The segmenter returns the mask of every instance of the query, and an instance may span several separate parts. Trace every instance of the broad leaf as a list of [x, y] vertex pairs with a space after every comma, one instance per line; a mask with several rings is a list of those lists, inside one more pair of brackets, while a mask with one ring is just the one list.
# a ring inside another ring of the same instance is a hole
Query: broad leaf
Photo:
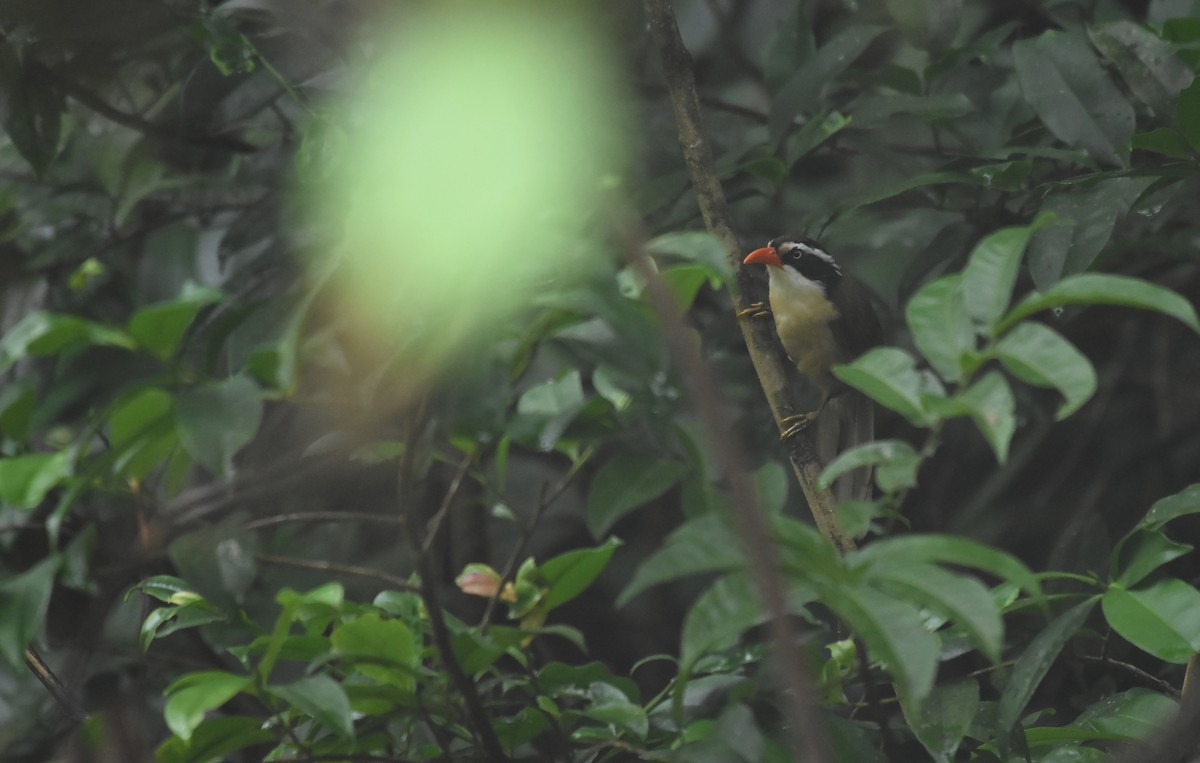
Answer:
[[1171, 115], [1178, 95], [1193, 79], [1192, 71], [1175, 56], [1175, 47], [1144, 27], [1129, 21], [1117, 21], [1088, 29], [1090, 39], [1103, 56], [1116, 66], [1133, 95], [1149, 107], [1159, 117], [1165, 119]]
[[338, 625], [331, 634], [331, 640], [337, 654], [353, 663], [354, 671], [374, 680], [410, 692], [415, 686], [415, 671], [418, 667], [419, 651], [417, 639], [408, 626], [399, 620], [385, 619], [374, 613], [368, 613], [360, 617]]
[[19, 670], [22, 662], [24, 650], [40, 632], [44, 623], [55, 579], [63, 560], [60, 555], [49, 555], [29, 569], [7, 578], [0, 585], [0, 652], [12, 667]]
[[186, 330], [202, 307], [221, 299], [221, 294], [215, 290], [189, 285], [178, 299], [141, 308], [130, 318], [127, 329], [129, 334], [146, 350], [160, 359], [167, 359], [174, 354]]
[[1159, 529], [1175, 518], [1200, 512], [1200, 482], [1189, 486], [1174, 495], [1165, 497], [1155, 502], [1138, 525], [1150, 529]]
[[958, 382], [963, 376], [963, 355], [975, 347], [975, 339], [964, 298], [961, 276], [954, 275], [943, 277], [927, 284], [911, 297], [905, 309], [906, 322], [912, 334], [913, 342], [944, 380]]
[[268, 687], [270, 693], [294, 706], [298, 710], [310, 716], [336, 733], [340, 737], [349, 739], [354, 737], [353, 718], [349, 700], [342, 686], [325, 673], [303, 678], [288, 685]]
[[1111, 80], [1081, 34], [1072, 32], [1048, 31], [1037, 37], [1013, 43], [1013, 55], [1017, 76], [1025, 99], [1053, 134], [1069, 145], [1086, 149], [1094, 156], [1111, 164], [1124, 165], [1127, 161], [1127, 146], [1135, 124], [1134, 111], [1122, 93]]
[[999, 462], [1004, 463], [1007, 458], [1008, 450], [1016, 427], [1015, 410], [1016, 405], [1011, 388], [1005, 378], [999, 372], [989, 371], [957, 396], [956, 400], [963, 405], [993, 450]]
[[867, 395], [880, 404], [902, 415], [916, 426], [927, 426], [933, 420], [922, 405], [921, 396], [926, 389], [926, 382], [917, 370], [914, 358], [902, 349], [891, 347], [880, 347], [867, 352], [852, 363], [833, 367], [833, 372], [836, 377]]
[[1115, 631], [1135, 646], [1164, 661], [1183, 664], [1200, 650], [1200, 591], [1176, 578], [1165, 578], [1144, 589], [1130, 590], [1114, 585], [1104, 594], [1102, 605], [1106, 619]]
[[1026, 648], [1013, 668], [1004, 687], [997, 711], [996, 721], [997, 731], [996, 736], [1002, 759], [1006, 759], [1009, 746], [1009, 735], [1039, 685], [1065, 645], [1079, 630], [1096, 604], [1097, 598], [1089, 598], [1061, 614], [1041, 631]]
[[826, 467], [819, 478], [818, 485], [824, 489], [830, 486], [838, 477], [859, 467], [870, 466], [875, 467], [875, 480], [883, 492], [888, 493], [916, 486], [917, 471], [921, 463], [921, 455], [906, 442], [898, 440], [878, 440], [845, 451]]
[[913, 733], [929, 753], [935, 763], [952, 763], [955, 753], [975, 719], [979, 708], [979, 687], [976, 681], [969, 679], [944, 686], [936, 687], [915, 710], [908, 702], [900, 705]]
[[897, 536], [881, 539], [860, 550], [847, 554], [846, 563], [855, 570], [866, 565], [885, 565], [901, 563], [930, 562], [959, 565], [990, 573], [1020, 586], [1032, 596], [1040, 598], [1042, 593], [1036, 577], [1021, 561], [1009, 554], [974, 540], [953, 535], [916, 534]]
[[257, 433], [262, 415], [263, 400], [258, 386], [247, 377], [240, 375], [176, 394], [174, 401], [179, 438], [191, 456], [215, 474], [226, 475], [233, 471], [233, 458]]
[[686, 471], [686, 465], [674, 458], [628, 450], [618, 454], [599, 469], [592, 481], [587, 500], [587, 520], [589, 528], [595, 536], [601, 536], [626, 514], [658, 497], [679, 481]]
[[1066, 398], [1056, 414], [1056, 419], [1061, 420], [1072, 414], [1092, 397], [1097, 387], [1097, 377], [1091, 362], [1069, 342], [1052, 329], [1042, 324], [1027, 321], [1018, 325], [1004, 336], [993, 348], [993, 353], [1009, 371], [1022, 380], [1039, 386], [1056, 388]]
[[39, 505], [49, 491], [58, 485], [72, 473], [72, 459], [69, 451], [64, 450], [54, 453], [36, 453], [0, 459], [0, 501], [13, 508], [30, 509]]
[[607, 566], [615, 550], [621, 543], [620, 539], [610, 538], [603, 544], [594, 548], [570, 551], [554, 557], [541, 565], [541, 573], [549, 588], [541, 605], [548, 611], [572, 600], [584, 591], [600, 574]]
[[924, 628], [922, 615], [916, 607], [866, 585], [835, 585], [823, 591], [822, 601], [837, 613], [866, 645], [872, 658], [880, 661], [895, 679], [897, 691], [904, 700], [919, 705], [932, 688], [939, 647], [937, 638]]
[[1137, 278], [1099, 273], [1087, 273], [1066, 278], [1043, 292], [1033, 292], [1013, 308], [999, 324], [996, 331], [1004, 331], [1022, 319], [1042, 310], [1073, 304], [1104, 304], [1134, 307], [1155, 311], [1177, 319], [1199, 333], [1200, 323], [1195, 308], [1185, 299], [1171, 290]]
[[709, 513], [686, 522], [669, 535], [663, 547], [643, 563], [617, 599], [617, 605], [622, 606], [648, 587], [690, 575], [707, 572], [730, 571], [738, 568], [744, 563], [739, 542], [731, 542], [735, 537], [727, 522], [715, 513]]
[[168, 698], [164, 710], [164, 718], [169, 729], [177, 736], [186, 741], [190, 739], [193, 731], [203, 719], [206, 712], [218, 708], [239, 693], [252, 688], [251, 680], [245, 676], [240, 676], [222, 671], [206, 671], [187, 674], [170, 685], [165, 692]]
[[867, 580], [905, 600], [924, 606], [949, 620], [953, 620], [990, 661], [999, 663], [1004, 630], [997, 604], [987, 589], [976, 579], [956, 574], [931, 564], [904, 564], [874, 565], [869, 569]]
[[989, 329], [1004, 313], [1010, 303], [1021, 260], [1027, 246], [1034, 233], [1050, 224], [1055, 219], [1050, 215], [1040, 215], [1032, 225], [1005, 228], [988, 235], [976, 245], [962, 274], [962, 287], [966, 309], [970, 315]]

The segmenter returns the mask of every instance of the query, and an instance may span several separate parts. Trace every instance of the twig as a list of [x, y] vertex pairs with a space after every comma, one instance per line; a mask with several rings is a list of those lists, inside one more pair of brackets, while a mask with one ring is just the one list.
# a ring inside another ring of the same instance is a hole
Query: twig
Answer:
[[479, 622], [481, 628], [490, 622], [494, 610], [505, 587], [511, 580], [516, 571], [518, 562], [523, 554], [533, 533], [545, 512], [571, 483], [585, 464], [589, 461], [595, 451], [589, 446], [563, 475], [555, 485], [547, 490], [543, 487], [543, 492], [531, 518], [522, 528], [521, 533], [508, 558], [501, 572], [501, 579], [495, 592], [489, 600]]
[[1174, 763], [1192, 759], [1200, 744], [1200, 674], [1200, 655], [1193, 655], [1187, 665], [1182, 688], [1179, 710], [1176, 716], [1157, 731], [1152, 733], [1142, 742], [1126, 745], [1113, 754], [1110, 759], [1111, 763]]
[[[795, 759], [818, 763], [833, 760], [827, 732], [816, 701], [812, 677], [798, 650], [793, 620], [788, 616], [785, 586], [764, 518], [760, 513], [751, 481], [728, 437], [723, 412], [708, 370], [692, 343], [671, 295], [631, 241], [630, 257], [646, 278], [647, 291], [660, 314], [668, 339], [716, 451], [726, 462], [735, 521], [747, 547], [749, 568], [771, 618], [773, 650], [783, 673], [782, 681], [791, 695], [784, 709]], [[732, 258], [737, 251], [737, 241], [730, 228], [723, 192], [712, 166], [711, 152], [702, 131], [699, 103], [690, 66], [690, 57], [681, 40], [669, 0], [644, 0], [644, 6], [670, 91], [682, 149], [707, 228], [720, 240]], [[794, 412], [780, 351], [765, 326], [760, 328], [752, 321], [740, 322], [750, 354], [777, 422]], [[792, 437], [793, 464], [818, 526], [840, 549], [853, 546], [833, 519], [833, 495], [817, 490], [815, 481], [820, 470], [810, 436]], [[744, 288], [734, 301], [739, 310], [748, 307]], [[747, 273], [739, 268], [739, 285]]]
[[30, 62], [30, 69], [47, 85], [54, 87], [83, 106], [117, 124], [155, 138], [238, 153], [252, 153], [259, 150], [256, 146], [235, 137], [218, 135], [200, 135], [183, 133], [146, 120], [138, 116], [121, 111], [74, 81], [39, 62]]
[[1105, 656], [1078, 655], [1078, 659], [1085, 662], [1091, 662], [1110, 667], [1115, 667], [1128, 673], [1164, 694], [1177, 698], [1181, 697], [1181, 692], [1170, 683], [1154, 676], [1137, 666]]
[[256, 559], [265, 563], [324, 572], [329, 572], [372, 579], [385, 584], [397, 590], [410, 591], [418, 591], [418, 587], [403, 578], [370, 568], [351, 565], [344, 565], [333, 562], [310, 560], [264, 553], [258, 553]]
[[421, 410], [408, 413], [405, 429], [405, 446], [397, 478], [397, 498], [399, 509], [406, 520], [404, 536], [414, 556], [420, 579], [420, 592], [429, 618], [434, 645], [452, 683], [462, 697], [466, 708], [468, 724], [488, 760], [498, 763], [506, 763], [509, 759], [503, 750], [485, 711], [474, 681], [465, 673], [455, 657], [444, 615], [438, 579], [430, 561], [430, 555], [423, 552], [413, 521], [416, 503], [416, 493], [414, 481], [415, 456], [418, 442], [425, 428], [425, 419]]
[[467, 454], [462, 460], [437, 512], [428, 522], [426, 534], [421, 546], [421, 554], [427, 554], [434, 540], [460, 489], [474, 459], [473, 455]]
[[[734, 296], [735, 309], [742, 314], [752, 302], [748, 295], [760, 290], [748, 268], [737, 267], [738, 241], [731, 228], [724, 193], [715, 172], [708, 142], [703, 132], [699, 100], [690, 66], [690, 57], [680, 38], [671, 7], [665, 0], [643, 0], [659, 52], [679, 131], [679, 140], [706, 227], [721, 242], [735, 264], [738, 288]], [[784, 432], [783, 419], [803, 411], [793, 401], [784, 354], [769, 325], [760, 320], [744, 319], [739, 324], [753, 364], [777, 424]], [[838, 526], [835, 513], [836, 502], [831, 492], [817, 488], [817, 480], [822, 467], [816, 455], [811, 433], [801, 432], [788, 439], [788, 454], [818, 528], [842, 552], [854, 549], [855, 543]]]
[[282, 524], [299, 523], [356, 522], [397, 525], [403, 523], [402, 519], [394, 516], [352, 511], [312, 511], [277, 515], [250, 521], [243, 525], [243, 530], [252, 531]]
[[81, 724], [86, 720], [86, 714], [79, 703], [48, 666], [37, 651], [30, 647], [26, 647], [24, 651], [24, 660], [28, 668], [39, 680], [55, 700], [70, 720], [76, 725]]

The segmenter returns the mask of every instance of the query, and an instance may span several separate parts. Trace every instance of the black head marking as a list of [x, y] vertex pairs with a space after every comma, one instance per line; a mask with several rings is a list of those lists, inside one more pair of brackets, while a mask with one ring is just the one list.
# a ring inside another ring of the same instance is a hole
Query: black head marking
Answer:
[[772, 240], [768, 245], [775, 248], [784, 266], [795, 268], [806, 278], [829, 287], [836, 286], [842, 276], [842, 271], [832, 256], [822, 249], [815, 240], [803, 237], [782, 236]]

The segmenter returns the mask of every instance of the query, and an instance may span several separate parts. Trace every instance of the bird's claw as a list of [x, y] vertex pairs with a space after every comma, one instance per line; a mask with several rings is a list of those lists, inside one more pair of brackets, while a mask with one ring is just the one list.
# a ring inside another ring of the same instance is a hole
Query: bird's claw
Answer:
[[783, 431], [780, 437], [780, 441], [785, 441], [806, 429], [814, 423], [820, 413], [819, 408], [818, 410], [786, 417], [780, 421], [781, 427], [786, 427]]
[[761, 302], [756, 302], [737, 312], [736, 316], [738, 319], [747, 318], [755, 318], [766, 317], [770, 315], [769, 309]]

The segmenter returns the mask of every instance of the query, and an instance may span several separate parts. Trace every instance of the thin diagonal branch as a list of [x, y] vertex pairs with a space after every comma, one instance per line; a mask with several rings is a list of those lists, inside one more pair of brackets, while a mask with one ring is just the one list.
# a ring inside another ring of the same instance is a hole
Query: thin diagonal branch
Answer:
[[[715, 171], [708, 142], [703, 131], [699, 99], [692, 74], [689, 55], [681, 40], [670, 4], [664, 0], [644, 0], [651, 31], [658, 48], [677, 123], [681, 148], [707, 229], [721, 241], [734, 264], [738, 288], [733, 297], [736, 311], [742, 315], [752, 303], [749, 295], [761, 291], [747, 268], [740, 267], [738, 240], [732, 230], [724, 193]], [[768, 322], [747, 318], [739, 321], [745, 343], [774, 417], [783, 432], [782, 420], [803, 411], [794, 403], [785, 369], [788, 362]], [[796, 475], [818, 528], [842, 552], [854, 549], [855, 543], [839, 528], [835, 514], [836, 502], [830, 491], [817, 488], [817, 479], [822, 468], [809, 433], [802, 432], [788, 438], [788, 452]]]
[[[749, 475], [725, 434], [729, 431], [712, 377], [695, 347], [667, 289], [648, 264], [632, 225], [621, 226], [627, 257], [647, 282], [647, 291], [661, 318], [671, 348], [713, 445], [727, 466], [735, 521], [748, 552], [749, 570], [771, 618], [773, 650], [791, 699], [784, 710], [795, 759], [820, 763], [832, 760], [830, 744], [813, 688], [813, 679], [799, 651], [794, 623], [788, 614], [787, 587]], [[675, 114], [681, 146], [706, 226], [723, 243], [730, 258], [735, 258], [739, 247], [731, 228], [723, 190], [713, 168], [711, 152], [703, 132], [699, 104], [688, 53], [681, 40], [669, 0], [643, 0], [650, 27], [660, 57]], [[786, 381], [783, 357], [767, 327], [743, 320], [740, 328], [778, 424], [795, 410]], [[815, 487], [820, 468], [809, 436], [791, 438], [792, 462], [820, 530], [842, 550], [853, 545], [834, 520], [832, 495]], [[739, 269], [739, 292], [734, 298], [739, 313], [747, 307], [745, 272]]]

